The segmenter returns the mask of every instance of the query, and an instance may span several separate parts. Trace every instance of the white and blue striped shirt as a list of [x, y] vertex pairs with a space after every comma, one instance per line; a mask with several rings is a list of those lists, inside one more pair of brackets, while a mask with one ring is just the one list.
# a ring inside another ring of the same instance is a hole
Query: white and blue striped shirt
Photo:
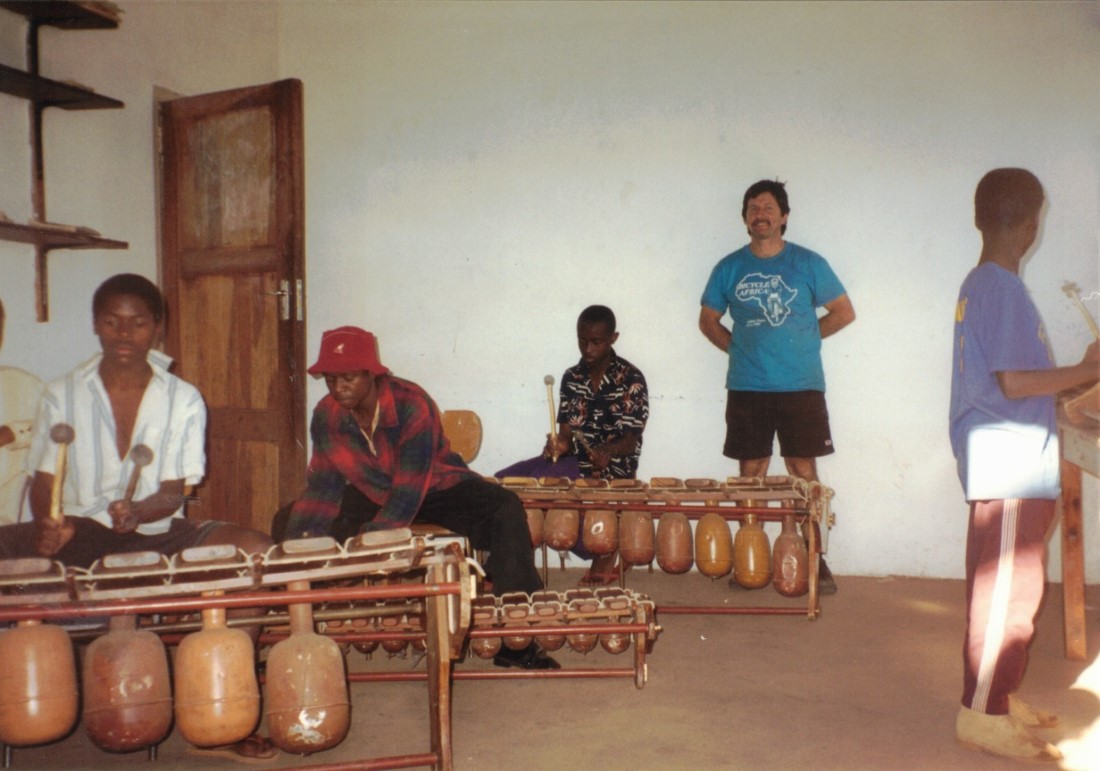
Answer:
[[[50, 439], [51, 426], [65, 422], [73, 428], [76, 436], [68, 449], [62, 497], [62, 513], [72, 516], [91, 517], [107, 527], [113, 526], [107, 508], [112, 501], [123, 499], [133, 465], [129, 452], [121, 459], [118, 454], [115, 423], [110, 401], [98, 371], [102, 355], [98, 354], [69, 373], [49, 384], [38, 408], [26, 467], [29, 475], [39, 472], [55, 474], [59, 446]], [[195, 387], [168, 372], [171, 358], [153, 349], [146, 359], [154, 371], [141, 400], [130, 445], [144, 444], [153, 450], [153, 461], [141, 470], [134, 500], [140, 500], [155, 493], [163, 481], [183, 480], [187, 486], [199, 483], [205, 472], [205, 440], [206, 410], [201, 395]], [[138, 532], [147, 536], [168, 531], [171, 517], [138, 526]], [[183, 504], [172, 516], [183, 517]]]

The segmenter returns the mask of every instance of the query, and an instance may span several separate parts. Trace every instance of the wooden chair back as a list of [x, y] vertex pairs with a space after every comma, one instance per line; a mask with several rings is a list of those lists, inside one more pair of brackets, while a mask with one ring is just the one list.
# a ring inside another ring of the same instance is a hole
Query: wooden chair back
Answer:
[[442, 413], [441, 417], [444, 433], [450, 442], [452, 449], [468, 464], [474, 460], [478, 454], [482, 439], [482, 426], [479, 416], [471, 410], [447, 410]]

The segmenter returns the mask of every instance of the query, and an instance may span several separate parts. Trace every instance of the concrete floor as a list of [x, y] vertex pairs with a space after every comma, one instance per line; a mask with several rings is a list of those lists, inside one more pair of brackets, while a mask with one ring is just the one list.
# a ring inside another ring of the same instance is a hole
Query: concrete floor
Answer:
[[[649, 683], [639, 691], [629, 679], [455, 682], [453, 698], [454, 765], [458, 769], [553, 769], [588, 765], [601, 770], [629, 769], [1001, 769], [1012, 763], [957, 748], [952, 737], [959, 692], [964, 589], [961, 581], [839, 577], [840, 593], [823, 599], [822, 617], [812, 622], [803, 617], [659, 615], [664, 630], [649, 657]], [[1100, 586], [1088, 589], [1088, 662], [1067, 662], [1062, 653], [1060, 585], [1049, 589], [1021, 696], [1061, 714], [1064, 728], [1049, 734], [1066, 755], [1064, 769], [1100, 769]], [[337, 748], [306, 758], [286, 755], [262, 767], [282, 768], [429, 751], [427, 701], [423, 683], [362, 683], [353, 685], [353, 725], [350, 737]], [[749, 593], [694, 574], [671, 576], [634, 570], [627, 584], [662, 604], [731, 605], [788, 603], [768, 588]], [[14, 767], [84, 769], [145, 765], [145, 754], [111, 755], [94, 748], [79, 727], [68, 739], [49, 746], [14, 751]], [[160, 746], [157, 769], [241, 767], [232, 761], [192, 758], [175, 732]], [[555, 655], [567, 666], [630, 666], [629, 654], [614, 657], [599, 650], [584, 656], [565, 650]], [[353, 652], [348, 659], [353, 670], [409, 669], [413, 658], [368, 660]], [[580, 572], [551, 570], [550, 589], [572, 588]], [[494, 669], [489, 663], [475, 658], [457, 667]]]

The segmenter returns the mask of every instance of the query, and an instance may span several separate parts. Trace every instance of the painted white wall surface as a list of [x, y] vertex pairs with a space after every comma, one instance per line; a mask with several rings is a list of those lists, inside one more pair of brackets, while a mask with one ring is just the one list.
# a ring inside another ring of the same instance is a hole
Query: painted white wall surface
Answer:
[[[742, 191], [761, 177], [787, 181], [792, 209], [787, 237], [825, 255], [849, 291], [859, 318], [823, 346], [836, 454], [819, 462], [822, 479], [837, 491], [828, 561], [839, 574], [961, 577], [967, 514], [946, 435], [953, 311], [959, 283], [977, 261], [980, 239], [972, 224], [972, 190], [993, 166], [1024, 165], [1043, 179], [1050, 203], [1038, 248], [1023, 270], [1060, 365], [1078, 361], [1090, 332], [1060, 288], [1066, 279], [1100, 292], [1100, 91], [1100, 16], [1095, 3], [778, 3], [340, 2], [281, 0], [278, 4], [225, 2], [120, 3], [126, 14], [118, 32], [54, 33], [42, 47], [48, 66], [127, 102], [126, 110], [49, 118], [47, 185], [51, 218], [94, 227], [131, 243], [129, 252], [54, 253], [51, 323], [33, 323], [33, 262], [27, 248], [0, 242], [0, 294], [8, 309], [8, 333], [0, 361], [52, 378], [95, 348], [87, 314], [91, 287], [118, 270], [155, 271], [156, 218], [151, 127], [154, 86], [193, 94], [294, 76], [305, 83], [306, 221], [309, 356], [315, 356], [322, 330], [355, 323], [379, 334], [384, 362], [397, 374], [422, 384], [443, 408], [474, 408], [484, 421], [485, 439], [474, 468], [485, 474], [540, 451], [548, 425], [543, 377], [576, 363], [575, 318], [584, 305], [603, 302], [616, 310], [621, 336], [615, 349], [646, 372], [652, 403], [639, 476], [731, 476], [736, 465], [722, 456], [725, 357], [696, 330], [700, 295], [713, 264], [748, 240], [739, 216]], [[26, 179], [25, 135], [22, 103], [0, 96], [0, 168], [6, 181]], [[1100, 581], [1100, 521], [1086, 520], [1088, 577]], [[5, 182], [0, 208], [16, 219], [27, 217], [25, 188]], [[21, 39], [5, 27], [0, 35], [4, 63], [21, 54]], [[1086, 511], [1097, 512], [1097, 482], [1088, 479]], [[1059, 576], [1058, 538], [1052, 540], [1051, 577]], [[309, 404], [323, 396], [323, 384], [310, 383]], [[1100, 317], [1100, 294], [1086, 303]]]
[[[127, 250], [55, 250], [49, 254], [50, 316], [48, 323], [35, 323], [33, 248], [0, 241], [0, 295], [7, 312], [8, 323], [0, 363], [24, 368], [47, 380], [59, 376], [100, 349], [91, 324], [91, 292], [106, 278], [119, 272], [137, 272], [157, 280], [157, 223], [154, 88], [184, 96], [277, 80], [277, 7], [263, 2], [172, 2], [122, 2], [120, 26], [115, 30], [74, 31], [45, 27], [40, 31], [40, 75], [57, 80], [71, 80], [124, 103], [123, 109], [65, 111], [54, 107], [46, 111], [44, 122], [46, 212], [52, 222], [93, 227], [106, 237], [130, 243]], [[0, 208], [15, 222], [26, 222], [31, 215], [30, 188], [31, 166], [26, 101], [0, 94]], [[25, 69], [23, 19], [0, 8], [0, 64]]]
[[[1045, 318], [1058, 362], [1076, 362], [1088, 341], [1088, 330], [1059, 288], [1067, 278], [1098, 289], [1098, 90], [1086, 86], [1100, 70], [1100, 19], [1089, 5], [825, 3], [285, 3], [281, 18], [283, 70], [306, 82], [310, 350], [316, 352], [321, 330], [352, 322], [379, 333], [384, 361], [397, 373], [423, 384], [444, 408], [474, 408], [485, 422], [485, 443], [474, 466], [486, 474], [540, 450], [548, 425], [543, 378], [576, 362], [574, 318], [585, 305], [604, 302], [617, 312], [621, 334], [616, 350], [645, 371], [653, 400], [639, 476], [727, 476], [736, 468], [722, 456], [725, 357], [696, 331], [700, 294], [714, 262], [748, 240], [738, 217], [743, 189], [761, 177], [787, 180], [792, 209], [787, 237], [825, 254], [848, 289], [859, 319], [823, 346], [836, 454], [820, 462], [821, 477], [837, 491], [829, 562], [841, 573], [960, 576], [967, 517], [946, 431], [953, 314], [959, 283], [976, 262], [981, 239], [972, 224], [972, 190], [985, 170], [1006, 164], [1030, 167], [1044, 180], [1051, 201], [1040, 248], [1023, 273]], [[1095, 520], [1089, 522], [1091, 576], [1096, 577], [1100, 548]]]

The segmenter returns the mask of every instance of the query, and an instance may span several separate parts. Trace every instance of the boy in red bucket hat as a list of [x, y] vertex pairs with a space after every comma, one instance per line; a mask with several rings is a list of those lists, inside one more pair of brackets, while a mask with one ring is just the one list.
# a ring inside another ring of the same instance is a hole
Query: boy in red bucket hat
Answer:
[[[313, 446], [305, 493], [292, 507], [286, 530], [286, 538], [329, 535], [341, 541], [358, 533], [406, 526], [414, 520], [439, 525], [468, 538], [473, 548], [490, 552], [485, 567], [495, 594], [536, 591], [543, 587], [534, 563], [525, 511], [515, 493], [486, 481], [454, 454], [443, 432], [438, 406], [419, 385], [393, 376], [379, 359], [376, 336], [358, 327], [346, 326], [324, 332], [319, 357], [308, 373], [324, 378], [329, 392], [315, 407], [310, 429]], [[560, 666], [533, 642], [526, 650], [512, 651], [503, 647], [494, 660], [498, 666], [545, 670]]]

